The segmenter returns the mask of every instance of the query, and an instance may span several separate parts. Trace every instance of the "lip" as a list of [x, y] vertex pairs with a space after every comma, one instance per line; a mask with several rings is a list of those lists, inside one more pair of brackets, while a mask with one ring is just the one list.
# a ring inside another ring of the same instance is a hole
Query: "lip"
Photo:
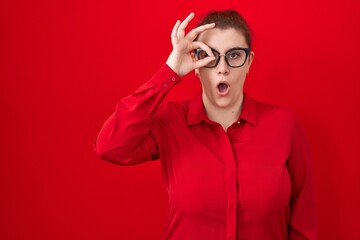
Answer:
[[[218, 95], [221, 96], [225, 96], [229, 94], [230, 88], [230, 84], [226, 81], [220, 81], [216, 86], [216, 90]], [[227, 87], [225, 90], [221, 90], [220, 92], [220, 87], [223, 87], [224, 83]]]

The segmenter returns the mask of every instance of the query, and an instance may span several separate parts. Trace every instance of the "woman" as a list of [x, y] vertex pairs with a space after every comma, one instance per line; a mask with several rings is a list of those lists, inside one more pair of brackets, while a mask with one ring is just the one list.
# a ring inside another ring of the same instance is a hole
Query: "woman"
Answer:
[[[178, 21], [172, 30], [171, 37], [173, 49], [166, 63], [152, 79], [140, 87], [131, 95], [119, 101], [115, 113], [106, 121], [95, 142], [95, 150], [104, 160], [123, 165], [133, 165], [151, 160], [160, 159], [169, 198], [168, 218], [164, 233], [164, 239], [244, 239], [248, 240], [285, 239], [316, 239], [316, 219], [314, 197], [308, 150], [302, 131], [292, 113], [284, 109], [253, 100], [243, 93], [243, 86], [254, 56], [251, 46], [251, 38], [248, 26], [243, 18], [235, 11], [210, 12], [198, 26], [185, 35], [185, 29], [194, 16], [193, 12], [182, 22]], [[192, 100], [179, 103], [164, 101], [165, 96], [184, 76], [193, 70], [202, 83], [202, 92]]]

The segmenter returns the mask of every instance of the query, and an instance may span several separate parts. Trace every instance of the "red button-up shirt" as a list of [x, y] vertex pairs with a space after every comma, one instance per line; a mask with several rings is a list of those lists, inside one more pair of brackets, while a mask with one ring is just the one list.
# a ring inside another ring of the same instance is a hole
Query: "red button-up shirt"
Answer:
[[139, 88], [131, 95], [119, 101], [115, 112], [106, 122], [100, 132], [95, 143], [95, 150], [104, 160], [123, 165], [133, 165], [160, 158], [165, 183], [169, 199], [168, 217], [163, 239], [196, 240], [242, 239], [247, 240], [316, 239], [316, 215], [309, 153], [303, 132], [292, 113], [284, 109], [255, 101], [244, 94], [242, 111], [238, 120], [225, 131], [220, 124], [212, 121], [206, 115], [200, 94], [192, 100], [180, 103], [164, 101], [166, 94], [181, 79], [165, 64], [154, 77]]

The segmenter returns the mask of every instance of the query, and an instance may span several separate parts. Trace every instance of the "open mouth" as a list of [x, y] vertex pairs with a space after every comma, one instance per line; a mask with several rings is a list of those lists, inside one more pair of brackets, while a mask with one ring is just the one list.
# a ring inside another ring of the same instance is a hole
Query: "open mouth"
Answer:
[[220, 95], [224, 95], [228, 93], [226, 92], [228, 92], [230, 88], [228, 84], [223, 82], [219, 83], [217, 86], [218, 92]]

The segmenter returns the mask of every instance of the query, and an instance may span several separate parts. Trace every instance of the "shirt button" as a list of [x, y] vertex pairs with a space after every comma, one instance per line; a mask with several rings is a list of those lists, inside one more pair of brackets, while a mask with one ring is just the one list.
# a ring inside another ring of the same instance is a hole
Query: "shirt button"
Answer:
[[163, 86], [165, 87], [163, 88], [167, 88], [168, 86], [169, 85], [165, 83]]
[[175, 79], [177, 78], [173, 77], [170, 79], [174, 82], [177, 80]]
[[237, 121], [237, 124], [240, 124], [241, 122], [242, 121]]

